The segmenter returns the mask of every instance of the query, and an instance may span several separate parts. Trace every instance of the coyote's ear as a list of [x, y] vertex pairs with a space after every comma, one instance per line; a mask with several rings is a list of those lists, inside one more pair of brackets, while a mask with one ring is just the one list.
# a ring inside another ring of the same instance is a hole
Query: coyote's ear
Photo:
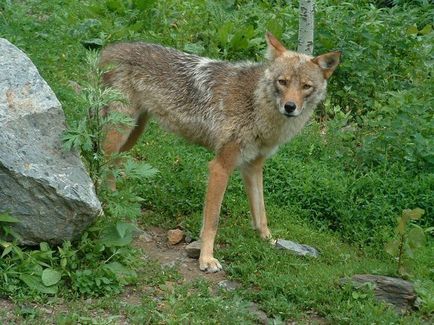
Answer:
[[325, 79], [328, 79], [332, 74], [340, 62], [340, 58], [342, 53], [339, 51], [333, 51], [335, 52], [331, 52], [315, 57], [315, 58], [311, 60], [316, 64], [322, 69], [323, 73]]
[[267, 48], [266, 58], [269, 60], [273, 60], [278, 57], [284, 54], [287, 50], [281, 43], [272, 33], [268, 32], [265, 35], [268, 47]]

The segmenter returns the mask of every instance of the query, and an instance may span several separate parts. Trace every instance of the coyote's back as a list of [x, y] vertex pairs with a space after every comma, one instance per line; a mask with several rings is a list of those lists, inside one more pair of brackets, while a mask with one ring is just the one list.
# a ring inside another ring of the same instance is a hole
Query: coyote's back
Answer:
[[242, 86], [243, 78], [258, 78], [261, 70], [261, 65], [249, 63], [237, 64], [205, 58], [153, 44], [137, 42], [133, 43], [121, 43], [110, 46], [103, 50], [101, 58], [101, 65], [113, 64], [113, 69], [104, 75], [104, 82], [108, 85], [116, 88], [126, 95], [130, 103], [129, 113], [134, 112], [134, 117], [143, 112], [147, 112], [156, 118], [163, 126], [193, 142], [198, 143], [214, 150], [218, 149], [220, 143], [226, 141], [225, 137], [230, 131], [230, 113], [226, 108], [236, 101], [232, 93], [236, 91], [236, 96], [253, 97], [254, 87]]

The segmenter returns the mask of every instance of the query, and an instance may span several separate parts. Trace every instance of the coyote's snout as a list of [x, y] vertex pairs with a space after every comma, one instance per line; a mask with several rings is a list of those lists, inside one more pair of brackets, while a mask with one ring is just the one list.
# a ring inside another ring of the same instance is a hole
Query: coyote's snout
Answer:
[[105, 85], [119, 89], [127, 98], [129, 103], [113, 105], [107, 109], [124, 112], [136, 121], [136, 125], [128, 129], [113, 128], [107, 131], [104, 148], [106, 154], [129, 150], [137, 140], [150, 117], [156, 118], [162, 126], [194, 143], [204, 146], [215, 152], [216, 156], [209, 164], [209, 177], [204, 209], [204, 217], [201, 235], [201, 251], [199, 263], [201, 271], [216, 272], [222, 268], [218, 260], [213, 257], [213, 249], [221, 205], [230, 174], [238, 167], [241, 173], [249, 200], [253, 226], [263, 238], [270, 238], [271, 234], [267, 224], [263, 195], [262, 170], [265, 159], [275, 153], [279, 145], [288, 141], [299, 132], [312, 114], [315, 107], [325, 97], [327, 81], [339, 63], [341, 52], [333, 52], [313, 57], [289, 51], [272, 34], [267, 33], [267, 52], [265, 63], [240, 62], [234, 63], [208, 59], [152, 44], [136, 42], [114, 44], [104, 49], [101, 55], [101, 65], [114, 65], [104, 76]]

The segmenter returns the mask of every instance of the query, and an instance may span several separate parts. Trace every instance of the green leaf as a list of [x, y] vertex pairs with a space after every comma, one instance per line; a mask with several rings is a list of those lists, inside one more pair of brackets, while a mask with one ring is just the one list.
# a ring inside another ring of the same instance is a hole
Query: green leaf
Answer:
[[61, 273], [53, 269], [44, 269], [42, 273], [41, 279], [43, 284], [48, 287], [56, 284], [60, 281], [61, 277]]
[[120, 247], [128, 245], [132, 242], [133, 238], [133, 231], [135, 228], [133, 225], [125, 226], [120, 223], [115, 224], [117, 225], [110, 225], [103, 229], [100, 240], [102, 244], [108, 247]]
[[413, 26], [408, 27], [406, 33], [410, 35], [418, 34], [419, 31], [416, 25], [411, 25]]
[[122, 15], [123, 14], [125, 13], [125, 8], [123, 2], [120, 0], [106, 0], [106, 6], [110, 11], [115, 12]]
[[402, 218], [405, 218], [406, 221], [410, 219], [415, 220], [419, 220], [425, 212], [424, 210], [419, 208], [414, 208], [416, 209], [404, 209], [402, 213]]
[[150, 165], [146, 163], [140, 162], [135, 161], [131, 159], [129, 159], [125, 164], [124, 169], [126, 177], [130, 179], [135, 179], [140, 180], [144, 178], [149, 178], [155, 175], [158, 171], [158, 170], [154, 168]]
[[184, 46], [183, 50], [187, 52], [192, 53], [199, 55], [203, 54], [206, 50], [202, 43], [186, 43]]
[[41, 242], [40, 245], [40, 249], [43, 253], [44, 252], [50, 251], [50, 247], [49, 247], [48, 243], [44, 242]]
[[414, 256], [414, 249], [407, 243], [405, 243], [403, 247], [403, 250], [406, 256], [410, 258], [413, 258]]
[[21, 274], [19, 277], [28, 287], [34, 290], [42, 293], [51, 294], [56, 294], [58, 290], [58, 286], [52, 286], [48, 287], [43, 284], [41, 279], [39, 277], [32, 275], [25, 274]]
[[127, 236], [129, 234], [133, 232], [137, 229], [136, 228], [134, 225], [127, 223], [121, 222], [117, 222], [116, 225], [116, 230], [117, 230], [120, 237], [123, 238]]
[[118, 262], [112, 262], [110, 263], [105, 265], [104, 267], [109, 270], [115, 274], [117, 279], [120, 281], [126, 280], [137, 277], [137, 273], [133, 270], [125, 266]]
[[385, 244], [385, 248], [384, 248], [386, 252], [392, 256], [397, 256], [399, 252], [400, 241], [397, 239], [389, 241]]
[[68, 262], [67, 258], [61, 258], [61, 260], [60, 264], [62, 268], [65, 268], [66, 267]]
[[226, 46], [227, 42], [228, 43], [231, 36], [231, 34], [234, 29], [234, 23], [231, 21], [229, 20], [220, 26], [215, 36], [221, 46]]
[[407, 267], [403, 265], [400, 265], [398, 271], [399, 274], [404, 277], [404, 276], [406, 277], [410, 276], [410, 273]]
[[422, 228], [415, 226], [409, 232], [407, 236], [409, 246], [414, 249], [423, 246], [425, 243], [425, 234]]
[[427, 35], [427, 34], [431, 33], [432, 29], [432, 25], [430, 24], [426, 24], [423, 29], [418, 32], [423, 35]]
[[17, 219], [18, 218], [13, 217], [8, 214], [4, 213], [0, 213], [0, 222], [17, 223], [21, 221]]
[[[106, 118], [104, 124], [112, 125], [118, 127], [119, 131], [122, 131], [123, 127], [126, 126], [134, 126], [135, 122], [132, 118], [120, 112], [110, 112]], [[113, 93], [113, 99], [115, 99], [111, 101], [121, 101], [122, 98], [117, 95], [119, 94]]]
[[84, 40], [81, 42], [84, 47], [89, 50], [93, 50], [101, 48], [103, 45], [103, 40], [99, 38], [94, 38], [92, 39]]
[[9, 244], [11, 245], [6, 246], [3, 251], [1, 257], [2, 258], [11, 252], [13, 248], [13, 246], [10, 242]]
[[403, 235], [405, 233], [405, 229], [407, 220], [403, 217], [399, 217], [401, 218], [397, 218], [398, 225], [397, 226], [396, 230], [398, 234]]
[[254, 28], [252, 25], [248, 25], [243, 28], [238, 30], [234, 35], [232, 38], [230, 43], [232, 47], [236, 50], [240, 50], [247, 49], [249, 46], [249, 41], [254, 35]]
[[275, 18], [273, 18], [267, 22], [266, 26], [268, 31], [269, 31], [275, 36], [279, 39], [281, 38], [283, 33], [284, 29], [281, 23], [281, 21]]
[[156, 0], [134, 0], [132, 1], [134, 5], [137, 9], [139, 9], [143, 11], [150, 9], [156, 2]]

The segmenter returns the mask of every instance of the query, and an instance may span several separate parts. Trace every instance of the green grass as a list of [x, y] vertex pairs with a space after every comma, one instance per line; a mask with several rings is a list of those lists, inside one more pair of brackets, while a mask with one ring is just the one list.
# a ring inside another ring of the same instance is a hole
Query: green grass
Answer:
[[[372, 292], [357, 296], [351, 288], [339, 286], [339, 278], [359, 273], [394, 275], [396, 264], [383, 250], [383, 245], [394, 233], [395, 220], [404, 208], [420, 207], [427, 211], [420, 226], [433, 226], [433, 172], [419, 161], [415, 162], [399, 156], [377, 158], [374, 151], [361, 151], [365, 132], [341, 132], [340, 127], [346, 122], [338, 108], [335, 120], [326, 124], [326, 135], [315, 121], [265, 165], [265, 195], [270, 227], [275, 237], [289, 239], [315, 246], [322, 253], [318, 259], [301, 258], [274, 249], [251, 230], [247, 202], [239, 175], [234, 173], [224, 200], [215, 256], [223, 263], [229, 277], [242, 283], [242, 289], [229, 293], [210, 293], [207, 282], [182, 283], [176, 271], [162, 269], [154, 263], [136, 263], [139, 276], [135, 284], [123, 290], [135, 290], [138, 301], [130, 302], [121, 295], [102, 290], [100, 296], [89, 298], [70, 292], [67, 282], [55, 297], [38, 296], [19, 287], [9, 288], [17, 307], [14, 311], [15, 323], [46, 323], [47, 315], [42, 311], [29, 311], [29, 302], [39, 302], [55, 308], [54, 321], [63, 324], [79, 323], [90, 324], [118, 323], [126, 319], [133, 323], [181, 323], [193, 320], [197, 323], [255, 323], [247, 310], [249, 301], [257, 303], [269, 316], [279, 320], [297, 320], [308, 323], [307, 313], [313, 311], [333, 324], [415, 324], [432, 321], [434, 307], [433, 236], [410, 262], [411, 277], [425, 301], [420, 310], [403, 317], [397, 315], [388, 307], [373, 300]], [[0, 4], [0, 37], [5, 37], [28, 54], [61, 101], [69, 123], [84, 115], [85, 104], [74, 91], [74, 82], [84, 86], [88, 67], [84, 64], [87, 50], [81, 43], [94, 39], [104, 44], [123, 39], [140, 39], [153, 41], [213, 57], [232, 59], [260, 59], [264, 46], [263, 33], [268, 28], [287, 42], [295, 42], [297, 20], [295, 7], [284, 2], [226, 1], [221, 3], [200, 1], [173, 2], [169, 5], [151, 1], [147, 11], [141, 11], [137, 1], [7, 1]], [[353, 44], [356, 39], [376, 52], [376, 61], [405, 46], [403, 53], [409, 61], [422, 67], [421, 57], [430, 47], [420, 45], [424, 41], [405, 37], [404, 46], [397, 41], [402, 35], [394, 24], [386, 50], [381, 48], [384, 23], [376, 23], [382, 17], [388, 21], [407, 21], [422, 28], [428, 19], [415, 6], [407, 10], [398, 7], [384, 13], [363, 4], [355, 8], [366, 21], [361, 31], [349, 29], [337, 13], [349, 10], [350, 4], [337, 5], [335, 1], [317, 1], [325, 10], [318, 13], [318, 48], [347, 47], [349, 53], [330, 85], [333, 105], [328, 103], [325, 110], [335, 109], [335, 104], [356, 105], [354, 112], [366, 111], [361, 102], [373, 99], [375, 105], [387, 107], [386, 91], [410, 88], [409, 83], [422, 83], [425, 77], [421, 69], [414, 72], [396, 63], [397, 73], [377, 85], [372, 73], [376, 71], [372, 60], [361, 66], [364, 50]], [[131, 153], [134, 157], [148, 162], [160, 171], [155, 178], [131, 184], [136, 193], [144, 199], [142, 206], [148, 213], [138, 221], [145, 226], [157, 225], [166, 228], [180, 226], [195, 239], [199, 235], [208, 163], [212, 154], [163, 131], [152, 122], [141, 140]], [[248, 38], [247, 42], [236, 32], [239, 28]], [[334, 22], [334, 30], [326, 26], [329, 20]], [[63, 300], [72, 301], [67, 309]], [[409, 17], [416, 12], [419, 18]], [[0, 310], [0, 323], [4, 316]], [[133, 253], [129, 258], [138, 259]]]

